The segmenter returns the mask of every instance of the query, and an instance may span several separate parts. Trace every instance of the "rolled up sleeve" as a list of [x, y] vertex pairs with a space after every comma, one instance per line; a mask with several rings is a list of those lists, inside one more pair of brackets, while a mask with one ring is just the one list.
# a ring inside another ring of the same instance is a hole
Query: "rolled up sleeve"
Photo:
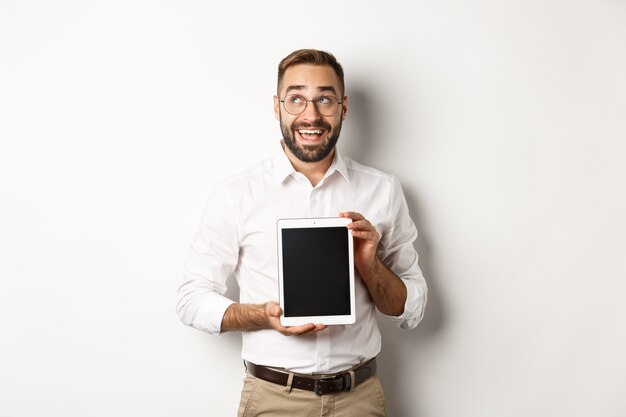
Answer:
[[226, 191], [221, 187], [216, 187], [210, 194], [203, 213], [201, 224], [192, 241], [184, 266], [183, 282], [178, 291], [177, 313], [183, 323], [196, 329], [213, 334], [220, 334], [221, 324], [225, 311], [234, 301], [222, 295], [227, 291], [226, 281], [235, 269], [238, 261], [239, 245], [237, 221]]
[[409, 214], [407, 203], [398, 180], [395, 177], [391, 188], [389, 206], [389, 229], [382, 235], [379, 253], [380, 259], [402, 280], [406, 287], [407, 293], [403, 314], [396, 317], [386, 316], [396, 322], [398, 326], [404, 329], [411, 329], [416, 327], [423, 317], [427, 299], [427, 285], [421, 270], [418, 265], [418, 254], [413, 245], [417, 237], [417, 229]]

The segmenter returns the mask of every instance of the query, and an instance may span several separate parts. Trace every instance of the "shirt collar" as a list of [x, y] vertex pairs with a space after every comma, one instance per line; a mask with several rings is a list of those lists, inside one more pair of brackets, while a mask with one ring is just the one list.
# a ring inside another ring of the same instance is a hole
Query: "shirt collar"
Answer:
[[[281, 183], [289, 176], [296, 172], [294, 168], [282, 147], [282, 145], [279, 141], [279, 148], [274, 157], [274, 177], [277, 184]], [[328, 177], [337, 171], [341, 174], [348, 183], [350, 183], [350, 178], [345, 160], [337, 148], [335, 146], [335, 154], [331, 165], [325, 175], [324, 179]]]

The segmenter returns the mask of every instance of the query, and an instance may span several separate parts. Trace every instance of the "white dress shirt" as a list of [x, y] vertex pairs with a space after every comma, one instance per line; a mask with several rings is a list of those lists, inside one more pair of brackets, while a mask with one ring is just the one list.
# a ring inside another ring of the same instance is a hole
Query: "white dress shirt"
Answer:
[[[417, 233], [398, 180], [393, 176], [355, 162], [336, 151], [331, 165], [323, 179], [314, 188], [305, 176], [295, 170], [281, 147], [277, 153], [241, 173], [220, 182], [210, 194], [201, 221], [187, 257], [183, 282], [179, 289], [177, 311], [184, 324], [212, 334], [219, 334], [224, 312], [234, 302], [224, 296], [228, 276], [234, 275], [240, 287], [240, 303], [259, 304], [279, 300], [276, 221], [281, 218], [337, 217], [341, 211], [354, 211], [361, 213], [374, 225], [381, 237], [377, 256], [406, 284], [407, 296], [403, 315], [391, 318], [403, 328], [414, 328], [422, 318], [427, 296], [427, 286], [418, 264], [418, 256], [413, 246]], [[381, 347], [381, 337], [376, 320], [374, 304], [363, 282], [355, 270], [356, 324], [331, 326], [311, 336], [285, 336], [274, 330], [242, 331], [242, 358], [257, 364], [283, 368], [302, 373], [327, 373], [341, 371], [377, 355]]]

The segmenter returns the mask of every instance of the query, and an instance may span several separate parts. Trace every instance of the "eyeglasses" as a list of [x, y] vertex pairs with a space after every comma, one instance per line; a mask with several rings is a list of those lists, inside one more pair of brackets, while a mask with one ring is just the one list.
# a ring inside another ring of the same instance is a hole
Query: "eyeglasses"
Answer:
[[337, 112], [339, 105], [343, 103], [343, 101], [339, 101], [336, 97], [330, 96], [321, 96], [312, 100], [308, 100], [304, 97], [296, 94], [286, 96], [283, 100], [278, 99], [283, 105], [287, 112], [292, 115], [298, 115], [305, 111], [309, 102], [313, 103], [320, 114], [324, 116], [333, 116]]

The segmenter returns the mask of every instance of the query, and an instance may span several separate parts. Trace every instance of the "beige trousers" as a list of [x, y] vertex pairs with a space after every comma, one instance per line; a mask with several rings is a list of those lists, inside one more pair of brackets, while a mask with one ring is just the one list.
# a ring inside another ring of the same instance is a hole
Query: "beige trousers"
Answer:
[[378, 377], [375, 375], [356, 387], [353, 391], [318, 396], [314, 392], [295, 388], [289, 391], [283, 386], [262, 380], [248, 374], [245, 378], [237, 417], [320, 417], [324, 416], [341, 417], [386, 417], [386, 404], [383, 390]]

